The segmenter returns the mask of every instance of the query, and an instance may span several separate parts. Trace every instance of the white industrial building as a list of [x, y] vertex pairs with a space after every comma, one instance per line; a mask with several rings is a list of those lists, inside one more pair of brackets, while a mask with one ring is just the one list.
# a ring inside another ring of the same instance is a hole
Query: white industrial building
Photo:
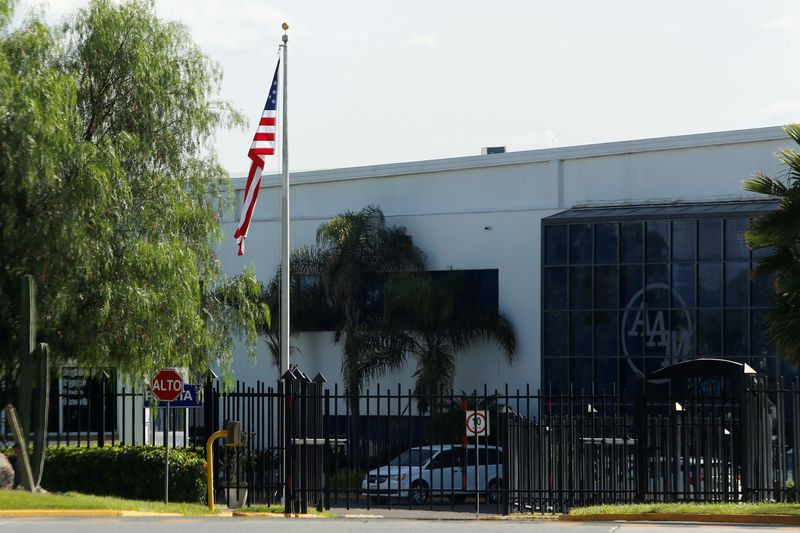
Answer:
[[[468, 391], [476, 387], [538, 387], [542, 382], [544, 349], [544, 315], [551, 308], [543, 301], [544, 273], [544, 219], [571, 210], [563, 223], [568, 226], [583, 216], [616, 232], [613, 243], [621, 242], [622, 221], [637, 220], [650, 240], [648, 220], [689, 220], [689, 238], [696, 250], [689, 259], [697, 263], [697, 301], [692, 296], [689, 329], [699, 339], [710, 334], [710, 327], [736, 318], [720, 299], [716, 316], [713, 290], [706, 290], [709, 283], [727, 284], [724, 256], [710, 267], [700, 265], [706, 230], [698, 220], [721, 213], [719, 223], [741, 211], [744, 218], [763, 209], [759, 199], [743, 191], [742, 181], [759, 169], [775, 175], [782, 171], [774, 153], [792, 144], [780, 127], [772, 127], [526, 151], [296, 173], [291, 175], [291, 248], [314, 243], [316, 230], [323, 222], [344, 211], [375, 205], [383, 209], [389, 225], [404, 226], [428, 258], [428, 270], [496, 270], [499, 307], [514, 323], [518, 341], [517, 362], [510, 368], [494, 345], [481, 346], [459, 356], [455, 389]], [[247, 241], [246, 255], [238, 258], [232, 236], [239, 212], [222, 222], [227, 237], [218, 250], [225, 274], [234, 276], [250, 264], [265, 283], [272, 278], [280, 257], [280, 175], [265, 176]], [[563, 348], [553, 347], [553, 373], [570, 371], [569, 380], [580, 376], [578, 366], [595, 360], [593, 380], [602, 375], [600, 333], [591, 333], [595, 346], [580, 354], [582, 339], [574, 324], [585, 316], [595, 325], [599, 296], [587, 311], [576, 310], [584, 304], [570, 300], [560, 312], [556, 303], [547, 336], [570, 339]], [[298, 350], [291, 361], [311, 376], [321, 371], [330, 383], [340, 382], [340, 346], [334, 343], [332, 332], [302, 333], [291, 342]], [[238, 379], [273, 382], [279, 375], [262, 342], [256, 363], [251, 362], [238, 345], [233, 368]], [[690, 354], [756, 357], [755, 332], [739, 348], [729, 347], [724, 333], [718, 350], [715, 341], [695, 340]], [[414, 361], [403, 372], [380, 379], [383, 386], [410, 385]], [[622, 296], [616, 296], [611, 319], [620, 321], [626, 305]], [[630, 351], [615, 335], [612, 363]], [[578, 252], [572, 252], [563, 271], [571, 281]], [[233, 179], [240, 205], [244, 178]], [[650, 259], [640, 259], [644, 276], [650, 276]], [[667, 247], [663, 272], [672, 272], [670, 253]], [[625, 371], [620, 365], [609, 371], [616, 376]], [[738, 305], [747, 309], [754, 295]], [[581, 246], [571, 238], [570, 251]], [[730, 242], [725, 253], [736, 255]], [[680, 231], [666, 222], [666, 231]], [[748, 256], [740, 260], [747, 266], [752, 259]], [[587, 211], [575, 208], [602, 208]]]

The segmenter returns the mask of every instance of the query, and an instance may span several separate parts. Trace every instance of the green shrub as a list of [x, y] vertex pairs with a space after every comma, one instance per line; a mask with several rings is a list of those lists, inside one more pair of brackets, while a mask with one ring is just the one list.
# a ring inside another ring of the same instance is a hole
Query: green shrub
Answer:
[[[88, 494], [114, 496], [139, 500], [158, 500], [163, 498], [164, 478], [164, 448], [159, 446], [116, 446], [112, 447], [50, 447], [47, 451], [42, 487], [51, 492], [65, 492], [72, 491]], [[204, 502], [206, 497], [206, 486], [205, 460], [200, 448], [171, 448], [169, 452], [170, 481], [169, 490], [169, 500], [177, 502]], [[13, 450], [3, 450], [8, 456], [13, 456]]]

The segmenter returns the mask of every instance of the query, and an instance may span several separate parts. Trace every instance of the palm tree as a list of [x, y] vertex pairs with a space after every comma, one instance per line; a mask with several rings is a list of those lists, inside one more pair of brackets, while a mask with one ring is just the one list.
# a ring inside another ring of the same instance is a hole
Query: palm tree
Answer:
[[[778, 200], [778, 208], [761, 216], [753, 221], [745, 235], [746, 244], [753, 250], [766, 249], [770, 252], [759, 260], [753, 272], [753, 276], [770, 276], [774, 287], [773, 306], [768, 315], [770, 337], [778, 353], [796, 365], [800, 365], [800, 153], [795, 147], [780, 150], [778, 158], [787, 168], [783, 178], [770, 177], [762, 172], [757, 173], [743, 184], [746, 190], [770, 196]], [[793, 124], [784, 128], [790, 138], [800, 145], [800, 124]]]
[[[317, 231], [317, 247], [324, 258], [321, 269], [321, 281], [327, 295], [336, 306], [341, 314], [335, 335], [336, 342], [343, 341], [342, 377], [346, 394], [354, 399], [361, 392], [364, 384], [400, 361], [387, 357], [380, 356], [387, 351], [376, 350], [375, 346], [384, 344], [384, 340], [378, 335], [365, 311], [366, 304], [364, 294], [371, 276], [384, 273], [423, 270], [425, 265], [425, 257], [422, 251], [414, 245], [411, 237], [403, 227], [387, 227], [383, 212], [379, 207], [368, 206], [358, 211], [346, 211], [322, 225]], [[358, 401], [351, 403], [354, 412], [358, 415]]]
[[422, 276], [405, 273], [391, 276], [387, 282], [385, 292], [385, 308], [383, 321], [384, 335], [383, 350], [386, 358], [392, 361], [401, 361], [407, 353], [416, 359], [415, 388], [420, 411], [425, 412], [430, 408], [435, 414], [440, 406], [436, 398], [452, 389], [456, 366], [456, 356], [479, 342], [493, 342], [501, 348], [509, 364], [513, 363], [516, 350], [516, 339], [512, 325], [506, 316], [498, 312], [483, 308], [476, 303], [467, 303], [459, 300], [467, 282], [463, 274], [453, 270], [435, 278], [429, 275]]

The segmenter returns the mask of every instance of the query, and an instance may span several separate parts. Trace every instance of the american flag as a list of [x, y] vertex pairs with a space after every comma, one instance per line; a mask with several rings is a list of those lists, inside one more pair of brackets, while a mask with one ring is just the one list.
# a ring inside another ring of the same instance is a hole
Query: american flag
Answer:
[[260, 187], [262, 173], [265, 163], [265, 156], [275, 154], [276, 123], [276, 111], [279, 61], [276, 67], [271, 87], [259, 124], [247, 155], [252, 160], [244, 192], [242, 208], [239, 224], [234, 234], [235, 239], [238, 245], [238, 255], [243, 256], [251, 218], [255, 207]]

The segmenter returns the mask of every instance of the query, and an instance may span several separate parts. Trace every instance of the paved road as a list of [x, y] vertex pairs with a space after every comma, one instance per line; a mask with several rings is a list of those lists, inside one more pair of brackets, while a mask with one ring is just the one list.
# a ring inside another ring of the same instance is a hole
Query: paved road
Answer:
[[709, 533], [714, 530], [729, 533], [735, 528], [745, 533], [771, 533], [778, 529], [788, 532], [800, 531], [798, 527], [752, 526], [741, 526], [702, 524], [680, 524], [644, 523], [637, 524], [512, 521], [388, 520], [364, 520], [350, 519], [342, 520], [306, 519], [186, 518], [154, 518], [31, 519], [0, 519], [0, 531], [18, 533], [106, 533], [113, 532], [130, 533], [135, 532], [158, 533], [239, 533], [262, 532], [291, 533], [328, 533], [334, 530], [338, 533], [450, 533], [454, 531], [468, 533], [686, 533], [686, 529], [704, 529], [703, 533]]

